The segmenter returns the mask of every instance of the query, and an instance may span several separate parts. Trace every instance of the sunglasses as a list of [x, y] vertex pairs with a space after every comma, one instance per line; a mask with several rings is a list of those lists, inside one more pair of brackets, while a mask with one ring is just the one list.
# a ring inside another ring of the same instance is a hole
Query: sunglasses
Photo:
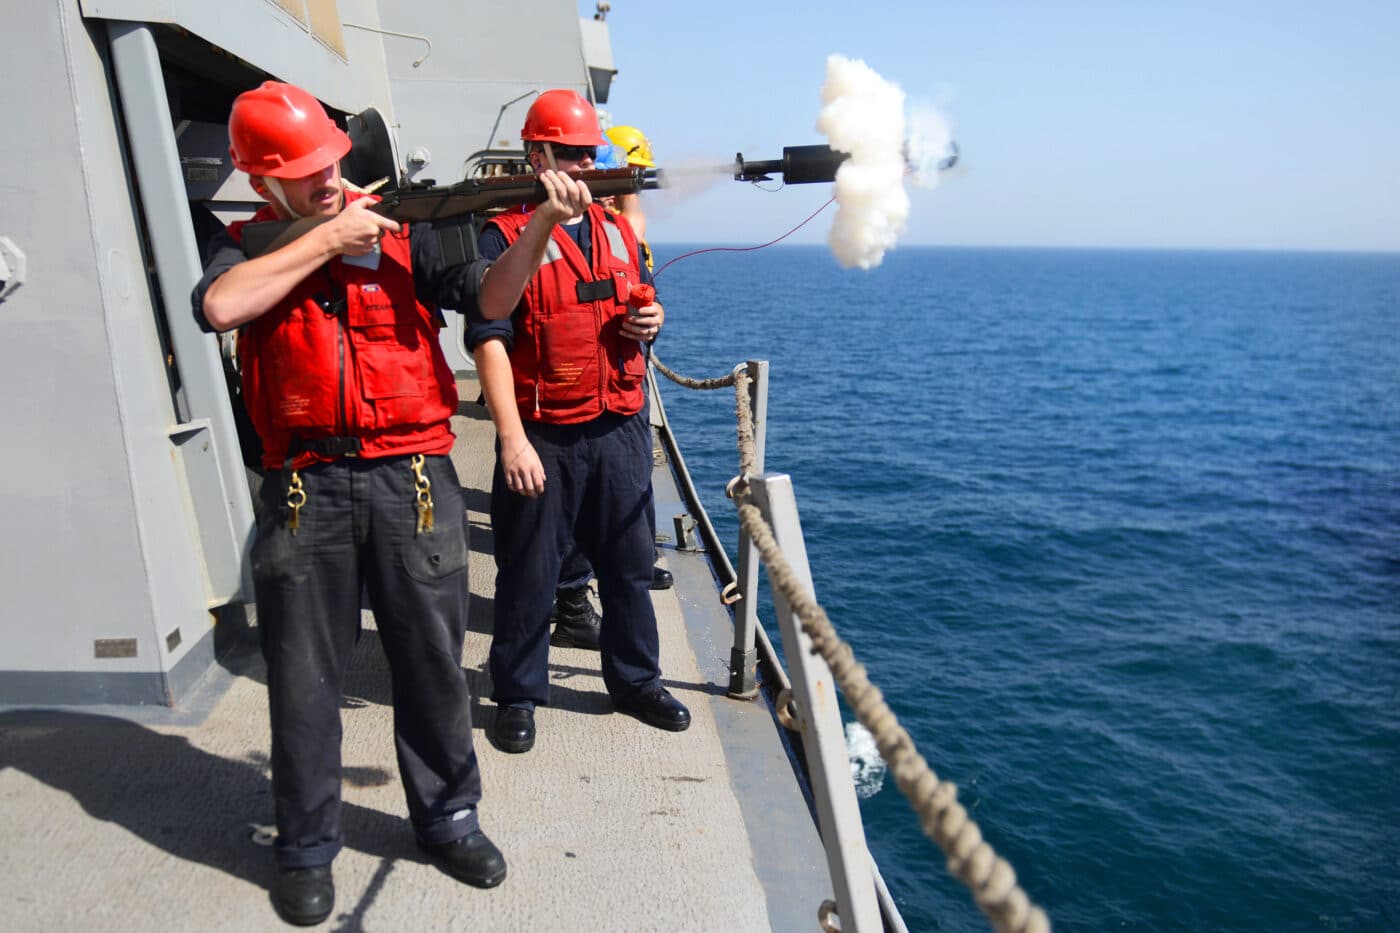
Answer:
[[581, 161], [585, 158], [595, 159], [597, 146], [573, 146], [554, 144], [552, 150], [557, 159], [569, 161]]

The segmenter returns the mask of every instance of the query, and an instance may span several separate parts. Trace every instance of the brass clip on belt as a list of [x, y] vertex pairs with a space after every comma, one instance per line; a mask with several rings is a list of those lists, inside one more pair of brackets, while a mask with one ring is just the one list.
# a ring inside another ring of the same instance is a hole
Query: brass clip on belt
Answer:
[[433, 504], [431, 494], [431, 483], [424, 470], [425, 459], [423, 454], [415, 454], [411, 461], [411, 467], [415, 477], [417, 521], [415, 534], [432, 532], [434, 527]]
[[288, 528], [294, 536], [298, 533], [299, 526], [299, 511], [306, 504], [307, 496], [298, 471], [292, 471], [286, 499], [289, 511], [288, 520]]

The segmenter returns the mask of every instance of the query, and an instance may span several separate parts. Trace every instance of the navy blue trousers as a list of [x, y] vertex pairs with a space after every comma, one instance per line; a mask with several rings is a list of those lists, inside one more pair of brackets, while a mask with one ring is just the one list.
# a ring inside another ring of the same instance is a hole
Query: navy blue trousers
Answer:
[[[574, 545], [565, 556], [561, 569], [558, 590], [573, 590], [585, 587], [593, 577], [593, 569], [578, 547]], [[654, 497], [649, 504], [649, 518], [652, 528], [654, 541], [655, 521]], [[646, 395], [641, 417], [649, 426], [649, 396]]]
[[615, 698], [627, 698], [655, 684], [660, 678], [657, 626], [649, 592], [654, 556], [650, 429], [644, 411], [630, 417], [609, 413], [584, 424], [558, 425], [525, 422], [525, 430], [543, 465], [546, 478], [544, 494], [531, 499], [506, 488], [498, 447], [491, 506], [497, 576], [494, 631], [489, 660], [495, 702], [528, 701], [548, 703], [548, 626], [562, 563], [574, 543], [592, 566], [598, 582], [603, 621], [600, 636], [602, 675], [609, 694]]
[[415, 487], [409, 457], [340, 460], [299, 471], [307, 497], [294, 535], [288, 527], [287, 472], [270, 471], [260, 491], [253, 565], [261, 643], [267, 669], [272, 727], [272, 773], [278, 831], [277, 860], [285, 868], [307, 867], [330, 863], [341, 848], [341, 707], [344, 678], [360, 626], [360, 595], [367, 592], [391, 671], [397, 760], [412, 822], [419, 838], [428, 843], [446, 843], [476, 830], [481, 787], [471, 728], [469, 691], [460, 662], [466, 626], [468, 541], [464, 499], [454, 467], [446, 456], [426, 457], [425, 468], [434, 502], [435, 526], [430, 533], [416, 534]]

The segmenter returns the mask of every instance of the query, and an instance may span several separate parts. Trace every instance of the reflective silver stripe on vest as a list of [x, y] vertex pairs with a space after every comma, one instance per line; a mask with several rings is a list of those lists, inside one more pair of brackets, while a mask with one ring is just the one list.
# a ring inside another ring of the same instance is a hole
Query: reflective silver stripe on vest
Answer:
[[542, 263], [548, 263], [563, 259], [564, 255], [558, 244], [551, 238], [547, 243]]
[[619, 228], [611, 222], [604, 222], [603, 226], [606, 232], [607, 244], [613, 257], [623, 262], [630, 262], [625, 241]]

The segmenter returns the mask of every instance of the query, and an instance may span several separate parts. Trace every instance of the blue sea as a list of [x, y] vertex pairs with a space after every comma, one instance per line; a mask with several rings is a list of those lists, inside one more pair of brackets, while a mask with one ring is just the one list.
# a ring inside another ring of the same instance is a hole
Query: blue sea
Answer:
[[[952, 781], [984, 833], [1060, 930], [1400, 930], [1400, 255], [1074, 250], [897, 248], [872, 272], [840, 270], [824, 247], [776, 247], [756, 252], [699, 254], [666, 270], [656, 282], [669, 315], [656, 354], [685, 375], [718, 377], [746, 358], [771, 361], [767, 468], [793, 476], [818, 597], [939, 776]], [[851, 742], [872, 850], [911, 930], [986, 930], [983, 920], [856, 729]], [[737, 471], [732, 390], [696, 393], [662, 381], [663, 399], [708, 509], [729, 542], [738, 532], [723, 486]], [[661, 262], [686, 248], [657, 247]]]

